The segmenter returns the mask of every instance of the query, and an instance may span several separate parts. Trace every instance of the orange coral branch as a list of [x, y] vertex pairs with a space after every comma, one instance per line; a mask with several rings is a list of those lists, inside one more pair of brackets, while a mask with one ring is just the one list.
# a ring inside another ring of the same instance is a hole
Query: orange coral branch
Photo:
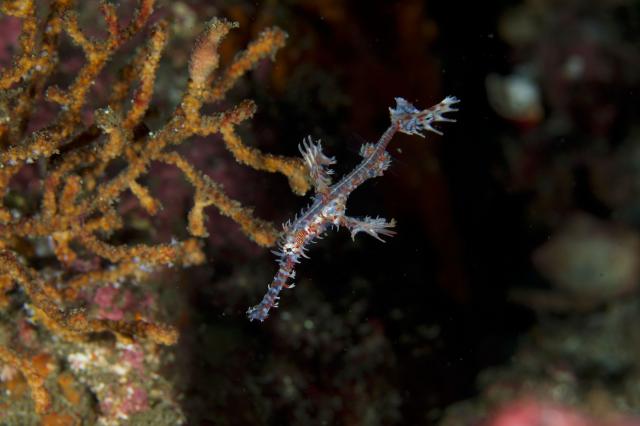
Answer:
[[278, 236], [278, 232], [272, 224], [254, 217], [252, 210], [242, 206], [239, 202], [228, 197], [217, 184], [205, 175], [198, 172], [179, 154], [173, 152], [162, 155], [158, 159], [166, 163], [178, 167], [184, 174], [187, 180], [195, 187], [196, 191], [193, 207], [189, 214], [189, 232], [195, 236], [206, 236], [207, 234], [204, 223], [203, 209], [211, 205], [217, 207], [220, 213], [230, 218], [239, 224], [244, 232], [257, 243], [263, 246], [270, 246], [274, 244]]
[[[62, 296], [51, 284], [40, 278], [36, 271], [23, 265], [11, 254], [5, 251], [0, 253], [0, 270], [21, 284], [33, 304], [34, 317], [48, 329], [70, 340], [82, 340], [89, 334], [110, 331], [120, 338], [129, 343], [134, 336], [141, 339], [148, 339], [156, 343], [171, 345], [177, 341], [178, 335], [176, 328], [166, 325], [155, 324], [140, 320], [131, 322], [123, 321], [88, 319], [84, 309], [78, 308], [68, 311], [61, 308]], [[195, 250], [192, 243], [185, 243], [189, 250]], [[197, 257], [190, 261], [197, 261], [201, 259]]]
[[44, 385], [45, 378], [39, 374], [37, 370], [30, 361], [7, 348], [0, 346], [0, 361], [10, 365], [20, 371], [24, 376], [31, 391], [32, 398], [35, 405], [35, 409], [38, 414], [44, 414], [50, 406], [50, 396]]
[[[228, 197], [219, 186], [172, 149], [192, 136], [222, 135], [226, 147], [240, 163], [256, 169], [286, 175], [293, 191], [302, 194], [309, 188], [306, 166], [300, 160], [268, 154], [243, 144], [234, 128], [254, 115], [257, 106], [250, 100], [244, 100], [218, 113], [203, 112], [205, 104], [220, 101], [240, 78], [261, 60], [273, 56], [284, 44], [287, 34], [276, 28], [266, 30], [221, 71], [218, 49], [226, 34], [239, 25], [223, 19], [213, 19], [198, 39], [189, 59], [189, 81], [176, 109], [156, 131], [140, 134], [153, 97], [156, 76], [168, 35], [167, 22], [161, 21], [152, 26], [144, 42], [121, 71], [102, 107], [91, 111], [95, 122], [83, 123], [91, 88], [115, 53], [143, 29], [153, 12], [154, 0], [140, 0], [131, 20], [123, 23], [112, 3], [102, 2], [100, 8], [107, 30], [106, 38], [92, 39], [81, 28], [72, 0], [51, 0], [47, 17], [39, 18], [33, 0], [0, 2], [0, 12], [22, 19], [22, 30], [14, 66], [0, 72], [0, 193], [6, 193], [11, 179], [27, 164], [37, 161], [42, 190], [39, 206], [9, 209], [0, 198], [0, 285], [2, 308], [9, 305], [6, 291], [15, 283], [23, 288], [35, 320], [51, 333], [70, 340], [81, 340], [94, 333], [109, 332], [121, 340], [146, 339], [162, 344], [174, 344], [179, 335], [173, 327], [146, 321], [114, 321], [91, 318], [80, 304], [79, 291], [96, 284], [125, 279], [140, 281], [157, 265], [188, 266], [204, 262], [205, 258], [197, 239], [161, 244], [116, 244], [110, 242], [109, 232], [131, 225], [117, 210], [120, 195], [129, 188], [147, 212], [154, 215], [161, 206], [145, 179], [151, 163], [157, 161], [177, 167], [195, 189], [194, 204], [187, 218], [189, 232], [195, 237], [206, 237], [205, 208], [213, 206], [239, 224], [244, 234], [262, 246], [272, 246], [279, 234], [273, 224], [255, 217], [251, 209]], [[49, 80], [59, 70], [58, 55], [60, 36], [63, 32], [82, 50], [85, 61], [66, 89]], [[52, 120], [33, 132], [28, 131], [35, 110], [43, 99], [59, 104], [60, 110]], [[39, 250], [46, 256], [47, 271], [38, 269]], [[24, 365], [21, 371], [34, 382], [33, 393], [37, 396], [37, 385]]]
[[260, 150], [244, 145], [235, 132], [233, 124], [226, 124], [220, 129], [223, 139], [228, 150], [233, 154], [235, 159], [240, 163], [245, 164], [257, 170], [261, 170], [269, 172], [278, 172], [284, 175], [288, 178], [291, 189], [297, 194], [302, 195], [306, 193], [310, 187], [310, 183], [308, 179], [309, 173], [303, 161], [298, 158], [292, 158], [262, 153]]
[[168, 32], [166, 21], [161, 21], [153, 27], [148, 44], [138, 55], [138, 59], [135, 63], [134, 67], [140, 84], [131, 102], [132, 106], [125, 119], [122, 125], [127, 129], [133, 129], [143, 118], [149, 106], [153, 91], [155, 77], [161, 56], [163, 50], [167, 42]]
[[38, 63], [33, 58], [33, 54], [36, 50], [37, 32], [37, 20], [34, 0], [27, 0], [25, 1], [19, 1], [5, 2], [0, 5], [0, 11], [10, 16], [22, 18], [22, 31], [19, 39], [20, 49], [20, 56], [14, 60], [14, 67], [5, 69], [0, 75], [0, 89], [7, 89], [16, 83], [33, 67]]
[[278, 28], [272, 28], [263, 31], [256, 40], [249, 45], [246, 50], [240, 52], [229, 66], [224, 71], [214, 84], [207, 99], [208, 102], [216, 102], [222, 99], [226, 94], [246, 72], [253, 68], [259, 61], [267, 57], [273, 58], [278, 50], [284, 46], [287, 36], [285, 32]]

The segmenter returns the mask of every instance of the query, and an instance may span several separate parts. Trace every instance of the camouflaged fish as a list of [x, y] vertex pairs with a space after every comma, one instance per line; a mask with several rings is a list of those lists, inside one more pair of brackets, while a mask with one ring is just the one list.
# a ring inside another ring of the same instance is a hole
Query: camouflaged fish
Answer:
[[369, 179], [381, 176], [391, 163], [391, 158], [386, 149], [393, 136], [397, 132], [424, 137], [423, 130], [442, 135], [440, 131], [432, 126], [437, 122], [455, 122], [455, 120], [444, 116], [445, 113], [458, 111], [452, 106], [460, 101], [455, 97], [449, 95], [443, 101], [425, 110], [419, 110], [403, 98], [396, 98], [396, 108], [390, 108], [391, 125], [383, 134], [376, 144], [366, 143], [360, 149], [362, 160], [351, 172], [335, 184], [330, 183], [333, 172], [329, 167], [335, 163], [335, 158], [326, 156], [323, 152], [320, 141], [314, 141], [308, 136], [299, 147], [316, 191], [311, 205], [300, 213], [294, 220], [286, 223], [276, 252], [279, 268], [262, 301], [257, 305], [248, 309], [247, 314], [250, 320], [264, 321], [268, 316], [270, 309], [277, 307], [282, 289], [294, 287], [295, 267], [302, 257], [307, 258], [306, 251], [310, 243], [323, 236], [330, 227], [345, 227], [350, 231], [352, 238], [362, 231], [383, 242], [382, 237], [396, 234], [391, 230], [396, 222], [377, 217], [354, 218], [346, 215], [346, 202], [351, 193], [362, 184]]

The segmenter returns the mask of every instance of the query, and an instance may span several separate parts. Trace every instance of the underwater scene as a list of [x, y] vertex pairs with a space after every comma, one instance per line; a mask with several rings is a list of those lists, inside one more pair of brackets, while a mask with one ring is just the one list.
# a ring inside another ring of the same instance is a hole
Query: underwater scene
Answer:
[[498, 0], [494, 1], [364, 0], [0, 0], [0, 426], [150, 425], [241, 426], [245, 425], [364, 426], [640, 426], [640, 102], [640, 3], [636, 0]]

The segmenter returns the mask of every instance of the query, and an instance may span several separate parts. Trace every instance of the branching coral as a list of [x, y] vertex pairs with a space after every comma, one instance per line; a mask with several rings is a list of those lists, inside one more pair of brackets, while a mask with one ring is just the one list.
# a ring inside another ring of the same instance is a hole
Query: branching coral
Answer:
[[[51, 0], [46, 16], [40, 20], [35, 0], [7, 0], [0, 2], [0, 13], [22, 20], [22, 29], [13, 65], [0, 73], [0, 191], [6, 195], [12, 179], [31, 163], [37, 162], [42, 196], [36, 211], [17, 208], [0, 198], [0, 269], [2, 276], [0, 301], [16, 282], [28, 298], [33, 320], [54, 334], [67, 340], [82, 341], [94, 333], [109, 332], [125, 343], [140, 339], [167, 345], [175, 343], [179, 335], [174, 327], [139, 319], [130, 322], [91, 318], [78, 295], [83, 288], [126, 278], [140, 280], [155, 267], [166, 265], [194, 265], [205, 261], [197, 238], [157, 245], [123, 245], [108, 241], [111, 233], [129, 226], [116, 207], [120, 196], [128, 189], [151, 216], [162, 206], [142, 181], [153, 161], [177, 167], [195, 188], [194, 205], [188, 217], [190, 234], [194, 237], [206, 236], [204, 208], [213, 206], [239, 224], [243, 232], [261, 246], [271, 246], [279, 236], [274, 225], [255, 217], [250, 209], [227, 196], [219, 186], [172, 149], [190, 137], [219, 134], [237, 161], [258, 170], [281, 173], [288, 178], [293, 191], [303, 195], [309, 187], [306, 167], [302, 160], [266, 154], [244, 145], [235, 132], [236, 126], [250, 118], [257, 108], [249, 99], [215, 114], [203, 113], [203, 105], [221, 101], [238, 80], [264, 58], [271, 57], [283, 46], [287, 34], [276, 28], [268, 29], [217, 74], [220, 58], [217, 49], [223, 39], [238, 24], [221, 19], [212, 19], [197, 41], [190, 57], [188, 85], [172, 115], [156, 131], [146, 132], [144, 121], [152, 100], [155, 76], [169, 35], [167, 22], [161, 20], [152, 25], [144, 42], [121, 69], [105, 104], [98, 108], [91, 106], [91, 89], [112, 57], [138, 34], [143, 32], [154, 10], [154, 0], [140, 0], [131, 19], [125, 24], [112, 3], [102, 2], [99, 7], [106, 25], [106, 37], [94, 39], [84, 33], [72, 0]], [[65, 36], [81, 49], [86, 60], [67, 88], [56, 86], [54, 76], [60, 69], [59, 47]], [[13, 365], [25, 375], [40, 413], [46, 409], [47, 399], [43, 383], [19, 355], [0, 346], [0, 361]], [[43, 269], [32, 255], [45, 237], [58, 263]], [[51, 121], [33, 131], [37, 107], [44, 103], [57, 105], [58, 113]], [[99, 258], [98, 267], [78, 272], [81, 259]]]

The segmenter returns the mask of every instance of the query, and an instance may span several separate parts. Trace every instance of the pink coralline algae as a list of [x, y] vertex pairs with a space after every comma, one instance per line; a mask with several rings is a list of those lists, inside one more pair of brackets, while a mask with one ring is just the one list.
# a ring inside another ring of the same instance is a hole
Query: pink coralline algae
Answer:
[[126, 313], [138, 315], [141, 315], [147, 312], [153, 304], [153, 296], [149, 294], [142, 296], [138, 296], [133, 293], [131, 289], [112, 284], [109, 284], [98, 288], [94, 294], [92, 300], [93, 305], [97, 309], [96, 316], [99, 319], [104, 319], [118, 321], [125, 319]]
[[99, 408], [99, 416], [97, 424], [108, 426], [112, 425], [135, 424], [141, 421], [139, 416], [146, 416], [147, 419], [168, 416], [166, 424], [183, 424], [185, 419], [181, 411], [170, 397], [171, 393], [165, 380], [155, 372], [158, 366], [159, 358], [149, 347], [138, 344], [117, 344], [114, 348], [98, 344], [85, 344], [71, 347], [71, 351], [67, 356], [68, 365], [78, 380], [93, 392]]
[[483, 426], [640, 426], [640, 419], [624, 418], [598, 419], [586, 415], [573, 408], [566, 406], [554, 403], [540, 401], [533, 399], [521, 399], [506, 405], [497, 411], [488, 422], [484, 423]]
[[125, 386], [111, 386], [104, 400], [100, 402], [100, 409], [105, 418], [110, 418], [126, 420], [133, 414], [145, 411], [149, 409], [148, 393], [144, 389], [133, 384], [128, 384]]

